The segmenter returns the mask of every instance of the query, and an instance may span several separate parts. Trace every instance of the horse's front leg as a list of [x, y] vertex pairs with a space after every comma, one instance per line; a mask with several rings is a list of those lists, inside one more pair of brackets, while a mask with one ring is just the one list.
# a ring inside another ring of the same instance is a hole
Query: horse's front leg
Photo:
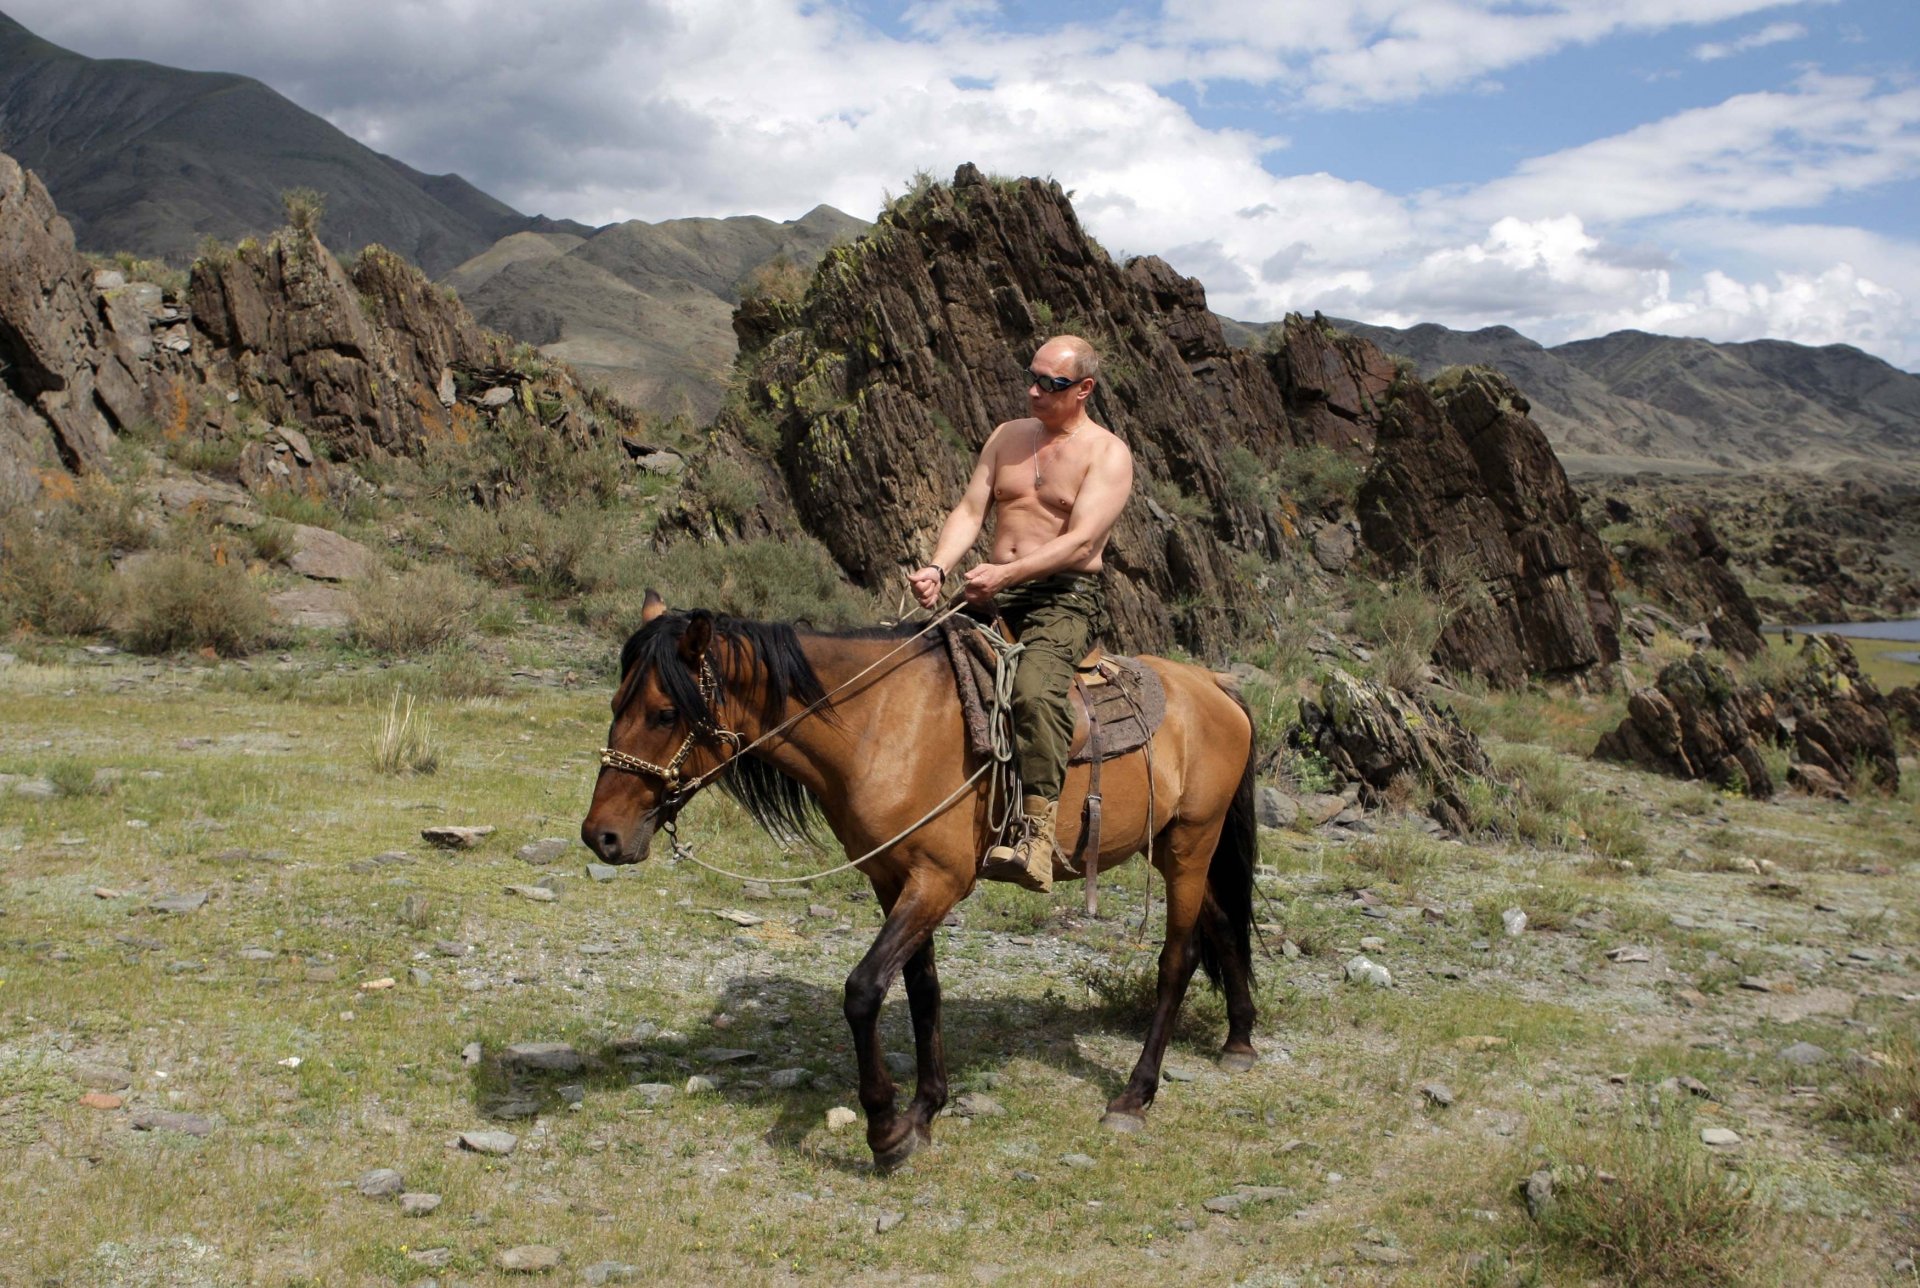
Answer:
[[930, 1123], [948, 1100], [948, 1085], [941, 1026], [941, 991], [935, 963], [934, 939], [930, 932], [921, 947], [907, 962], [904, 976], [916, 1046], [916, 1092], [905, 1113], [924, 1144], [931, 1141]]
[[[893, 902], [879, 935], [846, 981], [844, 1012], [853, 1037], [861, 1103], [868, 1119], [867, 1138], [877, 1163], [883, 1170], [898, 1165], [925, 1143], [923, 1132], [916, 1132], [913, 1114], [899, 1115], [895, 1107], [895, 1086], [887, 1069], [879, 1037], [879, 1016], [888, 990], [905, 965], [923, 953], [931, 979], [931, 932], [952, 907], [952, 898], [941, 898], [924, 883], [913, 883]], [[937, 1043], [937, 980], [932, 985], [935, 1004], [931, 1019]], [[921, 1006], [913, 1006], [917, 1041], [921, 1032]], [[927, 1066], [927, 1048], [922, 1041], [920, 1061], [923, 1074]], [[944, 1084], [944, 1067], [938, 1079]]]

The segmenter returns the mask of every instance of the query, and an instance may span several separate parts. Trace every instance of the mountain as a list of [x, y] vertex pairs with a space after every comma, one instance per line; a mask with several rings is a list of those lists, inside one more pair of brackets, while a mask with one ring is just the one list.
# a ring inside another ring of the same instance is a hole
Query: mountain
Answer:
[[1503, 325], [1465, 333], [1429, 323], [1402, 330], [1337, 319], [1335, 324], [1413, 362], [1425, 378], [1456, 365], [1490, 365], [1511, 377], [1533, 404], [1533, 414], [1573, 469], [1610, 472], [1644, 468], [1684, 471], [1704, 466], [1738, 470], [1772, 466], [1857, 473], [1886, 466], [1920, 470], [1920, 378], [1847, 345], [1812, 347], [1774, 340], [1727, 344], [1629, 331], [1548, 348]]
[[797, 220], [778, 222], [755, 216], [620, 222], [586, 236], [523, 232], [502, 239], [442, 277], [483, 323], [519, 338], [599, 379], [620, 397], [659, 413], [683, 412], [699, 423], [710, 419], [722, 404], [736, 350], [733, 317], [745, 280], [762, 267], [788, 263], [796, 287], [831, 245], [854, 238], [868, 223], [822, 204]]
[[524, 216], [455, 175], [428, 175], [372, 150], [259, 82], [240, 75], [187, 71], [134, 60], [89, 58], [49, 43], [0, 13], [0, 147], [39, 175], [71, 224], [83, 250], [133, 252], [184, 264], [207, 234], [226, 240], [267, 232], [283, 223], [282, 192], [303, 186], [323, 193], [327, 203], [321, 234], [335, 252], [349, 253], [376, 241], [438, 275], [505, 235], [526, 230], [588, 232], [583, 226]]

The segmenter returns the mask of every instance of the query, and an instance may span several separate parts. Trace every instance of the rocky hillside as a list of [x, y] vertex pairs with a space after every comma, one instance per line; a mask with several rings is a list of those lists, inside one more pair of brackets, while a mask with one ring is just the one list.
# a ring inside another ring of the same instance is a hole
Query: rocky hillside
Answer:
[[681, 219], [652, 224], [636, 220], [609, 226], [587, 235], [523, 232], [504, 238], [444, 276], [482, 323], [539, 347], [542, 352], [591, 375], [621, 398], [664, 414], [684, 413], [700, 424], [712, 419], [721, 404], [736, 351], [731, 321], [745, 282], [756, 273], [790, 276], [796, 287], [830, 245], [857, 236], [867, 223], [821, 205], [799, 219], [779, 222], [752, 216]]
[[[718, 448], [703, 468], [704, 495], [745, 497], [688, 516], [693, 528], [732, 537], [802, 530], [820, 539], [857, 584], [883, 587], [920, 561], [994, 423], [1024, 412], [1024, 364], [1041, 339], [1060, 330], [1087, 334], [1107, 358], [1091, 411], [1133, 447], [1140, 483], [1109, 548], [1115, 618], [1123, 644], [1218, 650], [1226, 640], [1264, 629], [1285, 609], [1290, 579], [1305, 567], [1342, 572], [1364, 559], [1374, 571], [1448, 577], [1480, 607], [1441, 643], [1443, 661], [1506, 682], [1532, 674], [1582, 675], [1618, 656], [1606, 559], [1523, 399], [1497, 376], [1477, 376], [1457, 390], [1433, 391], [1401, 375], [1376, 347], [1309, 320], [1291, 319], [1261, 353], [1228, 344], [1198, 284], [1150, 257], [1117, 264], [1085, 234], [1060, 187], [1035, 180], [993, 180], [964, 165], [949, 185], [931, 185], [896, 204], [864, 239], [828, 252], [801, 301], [750, 299], [738, 315], [745, 389], [717, 423]], [[1407, 540], [1361, 522], [1353, 489], [1314, 482], [1343, 472], [1430, 539]]]
[[1344, 321], [1336, 323], [1391, 353], [1412, 359], [1424, 377], [1454, 365], [1485, 364], [1506, 373], [1534, 402], [1536, 419], [1579, 472], [1615, 473], [1636, 468], [1695, 473], [1700, 465], [1739, 471], [1771, 466], [1859, 474], [1920, 471], [1920, 378], [1847, 345], [1814, 348], [1777, 340], [1724, 344], [1629, 331], [1547, 348], [1503, 325], [1466, 333], [1427, 323], [1405, 330]]
[[366, 147], [258, 81], [232, 74], [192, 72], [134, 60], [94, 60], [50, 44], [0, 13], [0, 148], [39, 174], [73, 228], [81, 248], [101, 252], [127, 251], [184, 264], [207, 235], [227, 240], [264, 233], [280, 225], [283, 191], [305, 187], [326, 195], [328, 245], [343, 255], [375, 242], [438, 275], [509, 234], [525, 230], [588, 231], [577, 225], [524, 216], [453, 175], [425, 175]]

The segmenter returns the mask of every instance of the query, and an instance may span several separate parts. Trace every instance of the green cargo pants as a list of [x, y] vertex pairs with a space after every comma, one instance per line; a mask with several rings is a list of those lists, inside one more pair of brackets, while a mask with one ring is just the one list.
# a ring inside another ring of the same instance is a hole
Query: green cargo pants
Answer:
[[998, 608], [1021, 646], [1012, 692], [1015, 758], [1025, 794], [1059, 801], [1075, 722], [1069, 695], [1076, 665], [1106, 628], [1105, 590], [1098, 574], [1060, 573], [1000, 593]]

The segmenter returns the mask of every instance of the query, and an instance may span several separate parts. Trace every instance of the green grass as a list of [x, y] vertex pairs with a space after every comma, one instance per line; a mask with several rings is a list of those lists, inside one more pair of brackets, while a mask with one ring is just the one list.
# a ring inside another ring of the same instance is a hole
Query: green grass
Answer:
[[[1226, 1027], [1218, 997], [1196, 983], [1166, 1062], [1186, 1079], [1165, 1082], [1142, 1137], [1110, 1136], [1096, 1119], [1133, 1064], [1165, 896], [1145, 908], [1140, 863], [1103, 874], [1101, 919], [1085, 919], [1072, 886], [1048, 901], [1004, 886], [978, 892], [938, 937], [952, 1083], [998, 1099], [1006, 1115], [937, 1123], [938, 1148], [892, 1179], [873, 1176], [860, 1130], [828, 1132], [825, 1110], [855, 1101], [840, 987], [879, 924], [876, 902], [850, 875], [772, 900], [750, 900], [738, 883], [663, 856], [605, 885], [586, 880], [581, 849], [542, 869], [514, 857], [522, 843], [578, 828], [606, 722], [607, 658], [582, 659], [576, 688], [511, 676], [570, 656], [562, 632], [520, 619], [511, 634], [431, 662], [388, 664], [342, 645], [294, 645], [287, 663], [157, 663], [22, 646], [0, 673], [0, 773], [53, 780], [50, 800], [0, 793], [0, 1143], [0, 1262], [27, 1281], [408, 1283], [434, 1273], [406, 1259], [423, 1246], [453, 1249], [446, 1275], [487, 1283], [500, 1248], [540, 1241], [566, 1250], [566, 1276], [611, 1257], [687, 1282], [959, 1280], [987, 1261], [1040, 1284], [1103, 1281], [1141, 1272], [1206, 1282], [1254, 1281], [1275, 1268], [1345, 1267], [1363, 1231], [1381, 1232], [1415, 1258], [1402, 1282], [1468, 1282], [1469, 1256], [1604, 1274], [1577, 1241], [1543, 1243], [1510, 1197], [1527, 1170], [1526, 1106], [1587, 1093], [1615, 1068], [1643, 1081], [1687, 1070], [1726, 1094], [1793, 1106], [1752, 1149], [1845, 1195], [1871, 1193], [1891, 1163], [1745, 1065], [1744, 1048], [1826, 1028], [1758, 1023], [1731, 988], [1683, 1026], [1734, 1032], [1725, 1050], [1697, 1053], [1671, 1039], [1669, 983], [1653, 969], [1596, 965], [1614, 935], [1585, 936], [1571, 918], [1603, 912], [1620, 935], [1645, 933], [1691, 979], [1709, 949], [1755, 961], [1760, 948], [1665, 927], [1670, 908], [1744, 899], [1776, 927], [1771, 945], [1849, 932], [1911, 954], [1913, 899], [1898, 881], [1820, 870], [1821, 895], [1872, 921], [1829, 931], [1812, 902], [1748, 898], [1749, 879], [1662, 866], [1643, 882], [1582, 880], [1575, 857], [1509, 839], [1453, 846], [1394, 831], [1361, 848], [1290, 833], [1265, 836], [1257, 913], [1273, 956], [1258, 962], [1261, 1066], [1231, 1077], [1211, 1064]], [[531, 1086], [546, 1108], [535, 1121], [491, 1122], [498, 1065], [465, 1066], [462, 1048], [568, 1040], [595, 1062], [585, 1073]], [[780, 850], [723, 797], [701, 797], [681, 829], [708, 862], [760, 875], [801, 875], [839, 856]], [[1729, 800], [1729, 831], [1768, 826], [1876, 846], [1919, 822], [1905, 800], [1846, 816]], [[1893, 1227], [1881, 1216], [1769, 1211], [1788, 1270], [1813, 1283], [1832, 1266], [1806, 1248], [1872, 1246]], [[432, 777], [381, 773], [367, 747], [399, 684], [429, 706], [440, 760]], [[385, 1165], [446, 1200], [436, 1215], [413, 1221], [338, 1184]], [[721, 1045], [760, 1053], [712, 1093], [647, 1104], [628, 1078], [680, 1085]], [[135, 1073], [126, 1110], [82, 1108], [75, 1060], [114, 1061]], [[154, 1107], [218, 1114], [224, 1126], [204, 1140], [128, 1131], [129, 1113]], [[1374, 934], [1397, 985], [1382, 992], [1340, 983], [1340, 963]], [[446, 1148], [455, 1133], [489, 1125], [521, 1134], [521, 1150], [497, 1161]], [[491, 823], [500, 830], [471, 852], [429, 850], [418, 830], [433, 823]], [[1218, 1216], [1201, 1203], [1243, 1185], [1285, 1186], [1286, 1197]], [[1483, 911], [1516, 903], [1551, 931], [1493, 937]], [[147, 912], [157, 895], [202, 890], [211, 897], [197, 913]], [[560, 900], [533, 904], [502, 888], [557, 874]], [[897, 989], [882, 1025], [888, 1050], [911, 1050]], [[1427, 1106], [1417, 1088], [1439, 1078], [1460, 1097], [1451, 1111]], [[645, 1024], [661, 1030], [622, 1065], [615, 1044]], [[1384, 892], [1388, 919], [1362, 917], [1351, 890]], [[810, 1069], [804, 1088], [765, 1087], [768, 1070]], [[742, 907], [767, 919], [739, 929], [712, 913]], [[1863, 1022], [1891, 1032], [1902, 1018], [1862, 1006]], [[883, 1210], [907, 1213], [891, 1235], [873, 1229]], [[583, 1088], [579, 1110], [559, 1107], [566, 1081]]]

